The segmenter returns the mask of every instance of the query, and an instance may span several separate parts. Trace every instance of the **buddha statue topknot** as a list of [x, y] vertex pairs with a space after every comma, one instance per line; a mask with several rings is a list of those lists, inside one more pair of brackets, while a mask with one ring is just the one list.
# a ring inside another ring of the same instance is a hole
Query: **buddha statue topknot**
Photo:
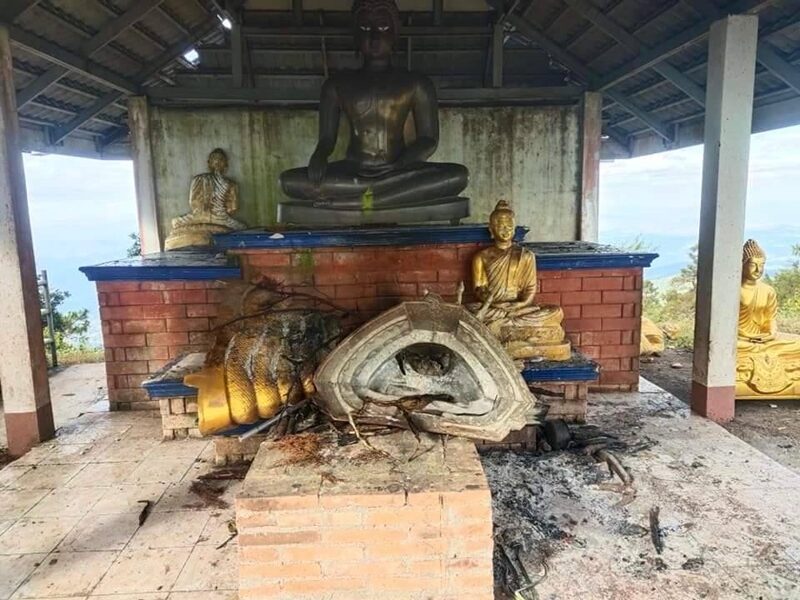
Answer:
[[539, 359], [559, 361], [568, 360], [571, 356], [571, 346], [565, 335], [562, 325], [564, 314], [559, 306], [539, 306], [534, 303], [537, 287], [536, 260], [533, 252], [513, 242], [516, 226], [514, 213], [508, 203], [500, 200], [491, 214], [489, 226], [494, 245], [478, 252], [472, 261], [473, 290], [478, 302], [467, 306], [499, 339], [510, 356], [515, 359]]
[[222, 149], [218, 148], [212, 151], [208, 158], [208, 172], [197, 175], [192, 179], [189, 196], [190, 213], [174, 218], [171, 224], [171, 231], [165, 242], [165, 250], [174, 250], [179, 248], [211, 245], [213, 234], [229, 232], [246, 228], [246, 225], [230, 216], [238, 209], [239, 199], [238, 184], [226, 176], [229, 164], [228, 157]]
[[[318, 142], [307, 167], [291, 169], [282, 173], [280, 180], [284, 193], [294, 200], [278, 204], [279, 222], [307, 225], [355, 225], [369, 223], [401, 223], [435, 221], [455, 221], [469, 215], [469, 199], [457, 197], [468, 183], [468, 170], [460, 164], [427, 162], [439, 143], [438, 103], [433, 83], [425, 76], [393, 67], [391, 61], [392, 50], [399, 33], [400, 17], [395, 0], [355, 0], [352, 7], [356, 46], [364, 62], [359, 70], [336, 73], [324, 82], [320, 97]], [[328, 162], [335, 147], [342, 115], [349, 123], [350, 137], [345, 159]], [[413, 122], [415, 133], [410, 140], [405, 135], [407, 121]]]
[[777, 325], [778, 300], [774, 288], [762, 281], [766, 259], [766, 254], [756, 241], [751, 239], [744, 244], [742, 260], [742, 280], [738, 330], [737, 355], [736, 398], [748, 399], [800, 398], [800, 336], [778, 332]]

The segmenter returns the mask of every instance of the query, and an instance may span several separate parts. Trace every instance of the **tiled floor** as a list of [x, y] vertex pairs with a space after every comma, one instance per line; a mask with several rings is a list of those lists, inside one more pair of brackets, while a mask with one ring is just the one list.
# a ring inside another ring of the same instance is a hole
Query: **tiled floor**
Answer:
[[[209, 506], [189, 489], [192, 481], [200, 474], [211, 469], [211, 449], [208, 441], [193, 440], [160, 442], [160, 420], [146, 414], [89, 412], [63, 424], [56, 440], [43, 444], [23, 458], [0, 471], [0, 600], [63, 598], [70, 600], [100, 599], [127, 600], [229, 600], [237, 598], [236, 539], [230, 540], [229, 523], [233, 518], [232, 501], [239, 482], [230, 482], [222, 498], [231, 505], [226, 509]], [[153, 504], [148, 519], [140, 527], [139, 515], [147, 499]]]

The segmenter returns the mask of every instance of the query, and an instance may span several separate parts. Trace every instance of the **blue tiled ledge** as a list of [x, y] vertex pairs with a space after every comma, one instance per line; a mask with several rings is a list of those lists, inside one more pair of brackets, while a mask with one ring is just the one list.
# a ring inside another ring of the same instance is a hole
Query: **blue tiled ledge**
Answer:
[[197, 395], [197, 388], [185, 385], [181, 380], [166, 380], [168, 381], [149, 382], [143, 383], [142, 386], [147, 392], [151, 399], [181, 397], [193, 397]]
[[[466, 243], [491, 243], [491, 238], [486, 225], [475, 225], [383, 227], [319, 230], [249, 231], [214, 235], [215, 246], [221, 249], [269, 249], [374, 246], [403, 246]], [[515, 240], [521, 243], [528, 231], [527, 227], [517, 226]]]
[[599, 376], [599, 365], [574, 350], [571, 360], [561, 362], [553, 361], [525, 362], [522, 375], [527, 383], [572, 382], [587, 382], [596, 381]]
[[239, 279], [242, 271], [224, 253], [205, 251], [169, 251], [103, 263], [97, 265], [81, 267], [80, 271], [84, 273], [90, 281], [140, 281], [189, 280], [194, 281], [228, 279]]
[[611, 246], [589, 242], [535, 242], [522, 244], [533, 252], [536, 256], [537, 268], [541, 270], [601, 269], [610, 269], [640, 267], [645, 268], [650, 266], [659, 255], [655, 253], [637, 252], [627, 252]]

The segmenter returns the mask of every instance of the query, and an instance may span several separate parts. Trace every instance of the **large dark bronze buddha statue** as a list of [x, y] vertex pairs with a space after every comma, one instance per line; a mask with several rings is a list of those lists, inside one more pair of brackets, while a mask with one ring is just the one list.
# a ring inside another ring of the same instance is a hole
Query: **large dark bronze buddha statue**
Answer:
[[[434, 85], [426, 76], [391, 67], [392, 48], [399, 32], [399, 13], [394, 0], [355, 0], [353, 7], [356, 43], [363, 59], [362, 69], [332, 75], [322, 86], [319, 113], [319, 140], [307, 167], [288, 170], [280, 176], [284, 193], [295, 200], [279, 204], [279, 222], [302, 224], [336, 224], [389, 223], [457, 220], [470, 214], [468, 199], [457, 197], [468, 183], [468, 170], [460, 164], [426, 162], [436, 149], [439, 139], [438, 107]], [[342, 113], [350, 124], [350, 139], [345, 160], [327, 161], [335, 147]], [[408, 118], [413, 117], [415, 136], [407, 142], [404, 132]]]

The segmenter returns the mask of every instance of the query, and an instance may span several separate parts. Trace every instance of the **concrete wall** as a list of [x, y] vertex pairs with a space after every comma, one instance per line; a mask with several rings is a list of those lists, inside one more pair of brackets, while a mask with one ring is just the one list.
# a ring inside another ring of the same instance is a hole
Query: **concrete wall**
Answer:
[[[485, 222], [496, 201], [501, 198], [509, 199], [517, 210], [520, 223], [531, 227], [530, 240], [572, 240], [576, 238], [581, 162], [578, 108], [560, 107], [457, 108], [441, 109], [441, 144], [433, 160], [463, 163], [471, 170], [471, 182], [465, 193], [472, 198], [472, 221]], [[188, 211], [188, 190], [191, 176], [206, 170], [206, 156], [216, 146], [222, 147], [228, 153], [231, 165], [229, 175], [240, 183], [241, 205], [236, 217], [252, 226], [274, 224], [277, 204], [283, 197], [278, 184], [278, 175], [285, 169], [306, 164], [316, 142], [317, 116], [315, 111], [306, 110], [237, 108], [177, 109], [152, 107], [150, 124], [160, 222], [164, 237], [168, 231], [171, 218]], [[343, 125], [336, 154], [342, 156], [348, 135]]]

